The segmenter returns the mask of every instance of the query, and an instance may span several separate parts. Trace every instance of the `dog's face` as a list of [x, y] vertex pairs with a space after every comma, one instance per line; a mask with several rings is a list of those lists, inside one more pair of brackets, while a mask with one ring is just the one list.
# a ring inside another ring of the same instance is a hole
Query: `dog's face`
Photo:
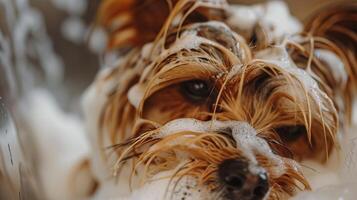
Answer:
[[[332, 149], [338, 145], [337, 133], [342, 121], [348, 120], [341, 113], [348, 109], [349, 96], [340, 95], [349, 89], [349, 60], [332, 41], [311, 36], [298, 35], [280, 41], [276, 38], [268, 38], [269, 30], [257, 23], [251, 31], [229, 24], [229, 10], [223, 1], [173, 1], [169, 5], [171, 12], [166, 16], [160, 32], [156, 32], [156, 39], [146, 41], [127, 54], [119, 67], [112, 70], [104, 79], [118, 79], [109, 96], [100, 119], [101, 133], [106, 135], [118, 156], [114, 171], [118, 173], [125, 167], [130, 167], [132, 174], [128, 184], [140, 181], [147, 184], [154, 184], [155, 180], [168, 179], [168, 185], [159, 185], [155, 190], [165, 191], [165, 198], [182, 199], [283, 199], [294, 194], [299, 190], [310, 189], [309, 184], [302, 173], [298, 162], [305, 159], [314, 159], [318, 161], [325, 161]], [[132, 28], [125, 31], [125, 37], [139, 30]], [[133, 190], [139, 190], [140, 186], [133, 184]], [[188, 22], [177, 20], [186, 17]], [[265, 35], [258, 34], [263, 28]], [[156, 8], [152, 4], [148, 10]], [[134, 43], [142, 40], [135, 38]], [[114, 39], [111, 44], [119, 41]], [[340, 72], [334, 69], [340, 67]]]

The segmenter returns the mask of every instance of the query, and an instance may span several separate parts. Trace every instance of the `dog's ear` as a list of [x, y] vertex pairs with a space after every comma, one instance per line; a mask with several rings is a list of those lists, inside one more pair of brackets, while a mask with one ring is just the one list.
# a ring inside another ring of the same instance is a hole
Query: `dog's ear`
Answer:
[[321, 12], [317, 12], [316, 16], [312, 16], [305, 26], [305, 31], [313, 36], [323, 37], [328, 39], [341, 49], [349, 64], [351, 68], [352, 76], [353, 74], [355, 78], [357, 74], [357, 62], [356, 58], [357, 48], [357, 2], [353, 2], [349, 3], [346, 3], [328, 8], [326, 8]]
[[[170, 23], [176, 23], [174, 16], [170, 19], [168, 18], [173, 14], [186, 17], [185, 23], [195, 21], [205, 21], [215, 19], [218, 14], [211, 11], [217, 8], [222, 7], [226, 4], [225, 0], [212, 1], [204, 0], [104, 0], [99, 9], [98, 20], [99, 25], [105, 28], [109, 34], [108, 48], [110, 49], [114, 48], [140, 46], [155, 39], [168, 19], [172, 22]], [[193, 7], [198, 9], [191, 10], [192, 6]], [[189, 16], [184, 16], [187, 12]]]
[[[329, 8], [325, 8], [311, 17], [305, 26], [305, 31], [308, 36], [313, 36], [315, 45], [314, 49], [324, 49], [334, 53], [343, 63], [342, 69], [347, 77], [345, 79], [346, 83], [342, 84], [343, 81], [336, 79], [332, 81], [328, 81], [332, 90], [340, 90], [340, 95], [344, 96], [342, 100], [344, 103], [342, 112], [347, 116], [347, 122], [351, 115], [351, 108], [353, 93], [357, 85], [357, 16], [357, 2], [351, 2], [333, 6]], [[338, 75], [341, 71], [341, 67], [335, 62], [330, 62], [329, 65], [337, 65], [335, 66], [327, 66], [325, 70], [329, 70], [329, 75], [325, 73], [325, 77], [338, 77]], [[315, 58], [325, 61], [325, 64], [332, 60], [327, 59], [323, 60], [324, 56], [320, 53], [320, 59], [318, 52], [314, 51]], [[341, 102], [341, 99], [339, 100], [334, 99], [335, 103], [338, 101]]]
[[170, 5], [164, 0], [104, 0], [100, 7], [98, 19], [99, 24], [105, 28], [109, 35], [108, 48], [128, 46], [135, 46], [151, 40], [156, 36], [163, 24], [169, 13], [169, 9]]

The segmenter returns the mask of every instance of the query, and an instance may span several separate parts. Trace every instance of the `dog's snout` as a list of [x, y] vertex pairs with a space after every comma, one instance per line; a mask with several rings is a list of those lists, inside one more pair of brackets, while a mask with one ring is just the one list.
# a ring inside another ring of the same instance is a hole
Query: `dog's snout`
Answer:
[[231, 200], [260, 200], [264, 198], [267, 193], [269, 189], [269, 185], [267, 173], [264, 169], [260, 167], [250, 163], [244, 159], [229, 159], [222, 162], [218, 167], [218, 176], [223, 186], [226, 191], [226, 197]]

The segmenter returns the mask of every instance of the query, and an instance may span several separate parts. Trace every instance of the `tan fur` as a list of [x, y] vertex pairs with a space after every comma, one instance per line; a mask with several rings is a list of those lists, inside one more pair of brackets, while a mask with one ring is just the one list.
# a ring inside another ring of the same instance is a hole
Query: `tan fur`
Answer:
[[[226, 158], [239, 158], [242, 154], [230, 137], [214, 133], [201, 134], [192, 132], [179, 132], [163, 138], [154, 137], [162, 125], [174, 119], [189, 117], [205, 121], [210, 120], [234, 120], [247, 122], [256, 129], [258, 135], [266, 140], [273, 151], [283, 157], [288, 170], [284, 175], [277, 177], [270, 170], [270, 162], [262, 155], [256, 155], [258, 162], [268, 171], [271, 188], [269, 199], [280, 199], [287, 195], [293, 195], [297, 189], [310, 189], [309, 184], [300, 171], [291, 166], [291, 159], [298, 161], [309, 158], [321, 161], [327, 160], [332, 149], [338, 147], [337, 134], [339, 130], [347, 127], [349, 122], [353, 89], [356, 75], [356, 51], [357, 35], [355, 29], [357, 22], [357, 8], [356, 4], [325, 13], [307, 23], [305, 33], [301, 33], [299, 41], [286, 39], [282, 45], [289, 53], [290, 57], [297, 66], [302, 69], [318, 83], [321, 92], [313, 95], [298, 77], [281, 67], [255, 58], [256, 50], [272, 48], [264, 37], [264, 30], [258, 37], [258, 44], [254, 49], [249, 46], [250, 35], [244, 37], [234, 31], [210, 30], [206, 25], [197, 23], [214, 19], [224, 22], [226, 15], [224, 8], [226, 4], [211, 5], [205, 1], [197, 1], [183, 0], [154, 3], [147, 1], [139, 5], [136, 0], [106, 0], [102, 5], [99, 15], [100, 24], [108, 28], [110, 35], [109, 49], [129, 46], [134, 47], [119, 67], [107, 77], [117, 79], [117, 85], [109, 96], [101, 117], [99, 134], [108, 134], [114, 151], [118, 153], [119, 158], [115, 166], [116, 171], [127, 160], [133, 160], [136, 166], [142, 165], [145, 169], [142, 179], [146, 179], [161, 171], [173, 169], [178, 163], [176, 151], [190, 155], [191, 160], [176, 173], [177, 178], [187, 175], [196, 177], [201, 185], [205, 185], [211, 190], [219, 190], [216, 177], [217, 165]], [[212, 93], [205, 103], [198, 105], [187, 100], [180, 91], [178, 84], [191, 79], [201, 79], [210, 81], [213, 85]], [[349, 77], [346, 85], [341, 85], [334, 77], [329, 67], [314, 55], [314, 49], [326, 49], [335, 53], [343, 62]], [[274, 130], [281, 126], [303, 124], [307, 130], [307, 135], [292, 143], [284, 143]], [[181, 49], [164, 54], [162, 52], [169, 51], [181, 39], [183, 32], [195, 29], [204, 40], [196, 49]], [[145, 88], [144, 96], [138, 109], [129, 103], [127, 93], [136, 83]], [[180, 13], [188, 17], [186, 21], [182, 20], [178, 25], [173, 25], [173, 20]], [[151, 42], [149, 54], [143, 51], [143, 44]], [[161, 16], [152, 15], [156, 10], [162, 10]], [[116, 27], [119, 19], [124, 20], [124, 25]], [[127, 29], [132, 29], [134, 33], [127, 37]], [[320, 102], [315, 101], [314, 95], [318, 95]], [[238, 65], [241, 70], [233, 71]], [[144, 24], [150, 24], [150, 30]], [[344, 103], [338, 102], [341, 97]], [[177, 141], [173, 146], [171, 141]], [[189, 135], [194, 137], [183, 137]]]

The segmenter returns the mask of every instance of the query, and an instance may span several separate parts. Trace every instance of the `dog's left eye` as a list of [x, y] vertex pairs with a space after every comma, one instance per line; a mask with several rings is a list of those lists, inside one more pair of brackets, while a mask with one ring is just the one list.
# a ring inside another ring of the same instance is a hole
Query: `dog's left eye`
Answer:
[[212, 87], [207, 83], [209, 82], [202, 80], [190, 80], [192, 81], [187, 81], [182, 83], [181, 86], [181, 90], [184, 96], [190, 100], [194, 102], [199, 102], [203, 100], [206, 100], [210, 95]]
[[279, 134], [279, 135], [281, 139], [285, 142], [290, 143], [288, 142], [293, 142], [297, 140], [306, 134], [306, 130], [305, 126], [301, 125], [296, 125], [292, 126], [286, 126], [280, 127], [274, 130]]

